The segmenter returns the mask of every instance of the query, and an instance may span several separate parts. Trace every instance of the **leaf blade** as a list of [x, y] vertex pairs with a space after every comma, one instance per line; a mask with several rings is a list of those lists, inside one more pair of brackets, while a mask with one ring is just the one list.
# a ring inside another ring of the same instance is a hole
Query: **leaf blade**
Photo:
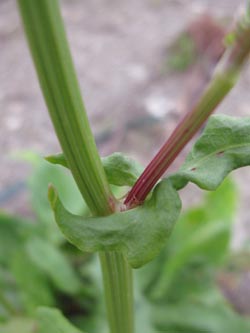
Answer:
[[181, 205], [179, 197], [172, 185], [167, 179], [157, 185], [150, 199], [143, 204], [145, 205], [123, 212], [115, 213], [107, 217], [97, 217], [83, 218], [70, 213], [65, 209], [60, 201], [56, 192], [52, 187], [49, 190], [49, 199], [59, 227], [69, 241], [83, 251], [89, 252], [102, 251], [122, 251], [132, 267], [136, 268], [141, 266], [154, 258], [160, 251], [171, 232], [174, 224], [179, 215]]
[[187, 157], [186, 160], [178, 172], [170, 176], [175, 188], [179, 190], [187, 185], [188, 182], [192, 182], [201, 188], [207, 190], [215, 190], [230, 172], [240, 167], [250, 165], [250, 117], [239, 118], [222, 115], [218, 115], [214, 116], [211, 116], [205, 129], [202, 135], [194, 145], [192, 150]]
[[41, 333], [48, 333], [46, 332], [55, 333], [85, 333], [74, 326], [64, 317], [60, 311], [54, 308], [40, 307], [37, 311], [37, 316], [39, 324], [39, 327], [38, 332]]
[[61, 290], [66, 293], [75, 295], [79, 290], [81, 286], [80, 280], [62, 252], [59, 251], [54, 245], [47, 241], [37, 237], [33, 237], [27, 242], [26, 246], [27, 252], [31, 261], [43, 272], [49, 277], [50, 277], [56, 286]]

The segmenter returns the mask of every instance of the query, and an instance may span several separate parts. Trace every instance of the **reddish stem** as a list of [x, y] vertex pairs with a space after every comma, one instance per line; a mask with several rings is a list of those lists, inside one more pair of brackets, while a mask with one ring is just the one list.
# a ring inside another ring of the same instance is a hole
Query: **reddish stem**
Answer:
[[197, 104], [182, 120], [176, 128], [170, 137], [160, 150], [146, 168], [126, 197], [124, 204], [129, 208], [131, 208], [143, 202], [151, 190], [180, 152], [203, 124], [218, 105], [224, 98], [235, 84], [235, 77], [239, 72], [249, 53], [250, 49], [250, 28], [249, 17], [245, 16], [237, 25], [235, 31], [235, 40], [234, 44], [226, 53], [220, 64], [219, 68]]
[[[127, 208], [131, 208], [143, 202], [148, 194], [160, 178], [165, 172], [188, 142], [195, 134], [206, 120], [210, 113], [206, 114], [202, 117], [202, 114], [198, 119], [194, 119], [197, 117], [197, 108], [194, 108], [191, 112], [187, 114], [177, 126], [172, 134], [163, 146], [155, 156], [146, 168], [138, 179], [134, 186], [127, 196], [124, 202]], [[215, 104], [213, 111], [216, 106]]]
[[235, 39], [233, 44], [225, 53], [220, 62], [210, 83], [205, 90], [200, 99], [193, 109], [186, 115], [176, 128], [170, 137], [143, 172], [127, 196], [124, 202], [128, 209], [142, 203], [145, 199], [151, 190], [180, 152], [194, 135], [232, 88], [235, 84], [237, 76], [240, 71], [250, 52], [250, 17], [248, 13], [239, 20], [234, 32]]

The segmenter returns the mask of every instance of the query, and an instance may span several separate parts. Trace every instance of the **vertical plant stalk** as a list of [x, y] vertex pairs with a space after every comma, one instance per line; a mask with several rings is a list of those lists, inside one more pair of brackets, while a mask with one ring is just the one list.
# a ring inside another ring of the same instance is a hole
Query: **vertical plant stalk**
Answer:
[[93, 214], [99, 214], [106, 215], [112, 212], [114, 208], [115, 202], [110, 190], [100, 159], [90, 127], [81, 95], [66, 37], [62, 20], [57, 0], [43, 0], [39, 1], [27, 0], [19, 0], [18, 2], [24, 26], [42, 90], [56, 132], [68, 164], [79, 188], [85, 200]]
[[156, 183], [172, 163], [180, 152], [204, 123], [210, 115], [235, 85], [236, 81], [241, 69], [245, 62], [250, 52], [250, 15], [248, 12], [244, 17], [240, 19], [232, 35], [234, 39], [233, 43], [226, 51], [215, 70], [213, 77], [195, 106], [186, 115], [177, 126], [174, 131], [166, 142], [146, 168], [128, 194], [124, 202], [127, 208], [131, 208], [143, 202]]
[[133, 304], [133, 298], [132, 271], [127, 263], [124, 259], [122, 253], [112, 252], [104, 252], [100, 254], [100, 259], [102, 268], [105, 291], [106, 306], [108, 314], [110, 326], [110, 333], [123, 333], [134, 332], [133, 306], [132, 308], [131, 304]]
[[[103, 216], [111, 214], [116, 209], [116, 201], [111, 192], [106, 177], [87, 118], [69, 49], [57, 0], [18, 0], [21, 15], [40, 83], [55, 130], [70, 169], [83, 196], [93, 215]], [[133, 303], [132, 274], [131, 269], [121, 254], [114, 252], [100, 253], [100, 258], [103, 272], [107, 309], [111, 333], [133, 333]]]

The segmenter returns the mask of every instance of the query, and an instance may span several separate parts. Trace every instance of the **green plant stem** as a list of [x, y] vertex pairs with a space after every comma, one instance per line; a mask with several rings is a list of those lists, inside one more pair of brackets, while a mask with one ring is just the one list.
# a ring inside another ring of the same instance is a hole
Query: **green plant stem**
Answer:
[[178, 125], [167, 141], [151, 161], [128, 194], [124, 202], [127, 208], [132, 208], [143, 202], [156, 183], [165, 172], [185, 146], [204, 123], [210, 115], [227, 95], [235, 85], [238, 76], [242, 67], [247, 59], [250, 52], [250, 14], [248, 13], [240, 19], [233, 34], [234, 38], [234, 42], [228, 49], [220, 61], [210, 82], [195, 106], [188, 112]]
[[110, 325], [110, 333], [134, 333], [133, 296], [133, 291], [132, 272], [131, 268], [125, 260], [122, 254], [117, 252], [104, 252], [99, 254], [103, 273], [103, 281], [105, 289], [106, 308]]
[[[53, 124], [69, 167], [82, 194], [93, 215], [105, 216], [111, 214], [116, 208], [116, 201], [111, 192], [101, 162], [90, 127], [83, 103], [71, 57], [57, 0], [18, 0], [21, 15], [40, 83]], [[103, 272], [107, 309], [111, 333], [133, 333], [133, 313], [132, 280], [131, 268], [127, 264], [120, 253], [100, 253], [100, 258]]]
[[19, 0], [18, 2], [26, 33], [42, 90], [56, 132], [66, 159], [71, 171], [82, 194], [92, 213], [96, 215], [106, 215], [113, 212], [115, 204], [115, 200], [111, 192], [107, 181], [90, 127], [82, 99], [71, 56], [69, 49], [64, 27], [57, 0], [43, 0], [39, 1], [29, 0]]

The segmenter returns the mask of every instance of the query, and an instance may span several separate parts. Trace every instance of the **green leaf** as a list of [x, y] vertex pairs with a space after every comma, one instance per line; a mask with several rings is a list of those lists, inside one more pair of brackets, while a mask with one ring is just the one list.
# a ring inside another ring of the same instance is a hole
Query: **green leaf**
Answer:
[[234, 312], [224, 303], [208, 305], [205, 305], [200, 302], [182, 302], [175, 305], [156, 306], [153, 315], [157, 329], [164, 332], [179, 333], [179, 332], [192, 333], [199, 333], [203, 332], [210, 333], [233, 333], [237, 332], [246, 333], [250, 332], [250, 323], [249, 319], [242, 317]]
[[35, 225], [19, 217], [12, 216], [0, 213], [0, 263], [8, 264], [11, 256], [23, 248], [23, 243], [26, 238], [31, 233], [36, 229]]
[[40, 235], [44, 235], [47, 239], [56, 244], [61, 242], [62, 238], [54, 222], [54, 217], [49, 204], [47, 196], [48, 184], [53, 182], [60, 192], [63, 202], [68, 209], [76, 214], [82, 214], [87, 212], [87, 208], [71, 174], [66, 170], [59, 166], [48, 163], [41, 158], [36, 156], [36, 164], [33, 163], [33, 171], [28, 183], [31, 193], [31, 200], [33, 208], [41, 225]]
[[197, 184], [200, 188], [208, 190], [215, 190], [221, 183], [226, 176], [233, 170], [250, 164], [250, 118], [239, 118], [222, 115], [215, 115], [210, 118], [206, 127], [202, 135], [195, 144], [191, 152], [178, 172], [170, 177], [173, 183], [175, 188], [180, 189], [184, 187], [189, 181]]
[[[143, 170], [141, 166], [132, 159], [122, 154], [122, 153], [117, 152], [101, 159], [109, 184], [120, 186], [133, 186], [137, 179], [140, 175]], [[46, 160], [53, 164], [58, 164], [68, 168], [68, 165], [66, 160], [64, 154], [59, 154], [47, 156]]]
[[21, 298], [24, 306], [29, 313], [33, 313], [34, 309], [38, 306], [44, 305], [45, 306], [50, 306], [54, 305], [54, 298], [47, 278], [32, 262], [28, 257], [24, 250], [16, 253], [11, 263], [11, 271], [14, 277], [19, 288]]
[[45, 157], [45, 160], [52, 164], [59, 165], [63, 166], [64, 167], [69, 169], [68, 163], [66, 159], [64, 154], [62, 153], [57, 153], [59, 154], [50, 155]]
[[52, 186], [49, 191], [49, 199], [54, 212], [56, 221], [59, 227], [68, 240], [81, 250], [86, 252], [105, 251], [122, 251], [132, 267], [139, 267], [151, 260], [158, 254], [164, 245], [172, 230], [173, 226], [179, 215], [181, 205], [179, 197], [172, 185], [168, 180], [163, 180], [154, 190], [150, 199], [141, 206], [124, 212], [118, 212], [106, 217], [97, 217], [83, 218], [69, 213], [63, 206]]
[[[224, 261], [229, 250], [230, 244], [232, 222], [235, 212], [237, 197], [234, 184], [227, 179], [215, 192], [208, 193], [203, 204], [196, 208], [190, 209], [182, 215], [167, 245], [168, 256], [164, 258], [164, 262], [160, 263], [160, 272], [153, 286], [153, 295], [155, 298], [162, 297], [173, 290], [173, 284], [178, 288], [178, 276], [186, 269], [194, 263], [198, 263], [203, 264], [207, 267], [213, 267], [213, 269]], [[203, 269], [200, 266], [200, 271]]]
[[73, 269], [70, 264], [61, 252], [53, 245], [47, 241], [37, 237], [29, 240], [27, 244], [27, 250], [29, 257], [34, 264], [45, 274], [52, 279], [55, 285], [61, 290], [66, 293], [73, 294], [77, 293], [81, 287], [81, 283], [78, 277]]
[[[198, 207], [190, 209], [183, 213], [174, 231], [171, 239], [168, 244], [175, 253], [183, 252], [187, 252], [187, 246], [190, 250], [190, 257], [198, 256], [206, 258], [206, 261], [210, 261], [214, 264], [221, 263], [229, 249], [232, 224], [236, 212], [237, 194], [235, 187], [232, 181], [227, 178], [219, 187], [216, 191], [205, 194], [204, 201]], [[191, 246], [195, 250], [191, 251]]]
[[84, 333], [75, 327], [63, 316], [59, 310], [51, 308], [41, 307], [37, 310], [37, 315], [39, 326], [38, 333]]
[[108, 182], [111, 184], [119, 186], [133, 186], [137, 179], [140, 175], [143, 170], [141, 166], [132, 159], [118, 152], [102, 158], [102, 163], [107, 176]]

